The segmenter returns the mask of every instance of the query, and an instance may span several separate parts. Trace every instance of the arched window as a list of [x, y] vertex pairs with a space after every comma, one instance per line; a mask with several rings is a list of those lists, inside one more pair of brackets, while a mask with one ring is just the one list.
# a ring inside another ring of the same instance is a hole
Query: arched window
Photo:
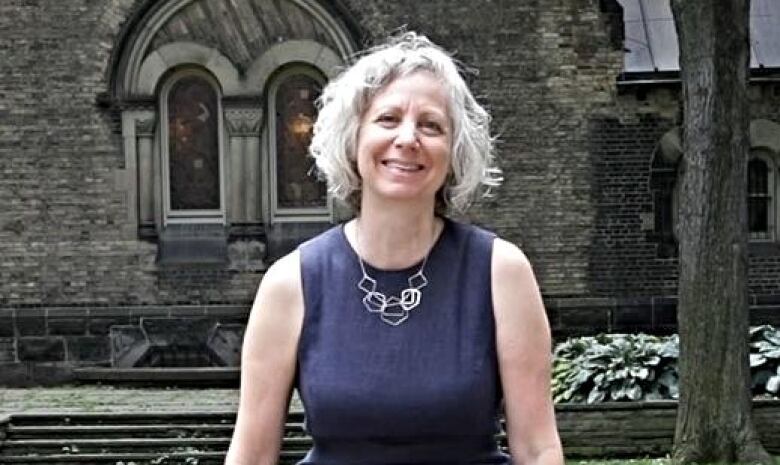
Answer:
[[161, 91], [161, 153], [165, 222], [223, 222], [223, 194], [221, 143], [222, 126], [219, 89], [213, 78], [203, 71], [192, 69], [174, 73], [166, 82]]
[[[778, 126], [774, 123], [766, 121], [754, 121], [751, 125], [751, 149], [747, 167], [747, 215], [749, 240], [753, 242], [764, 242], [780, 240], [779, 228], [780, 210], [777, 200], [780, 195], [780, 186], [777, 179], [780, 166], [780, 159], [777, 148], [776, 137]], [[655, 218], [653, 231], [647, 236], [653, 241], [659, 243], [659, 257], [666, 258], [676, 256], [677, 242], [675, 231], [678, 207], [676, 185], [678, 181], [677, 165], [682, 154], [679, 129], [673, 129], [662, 137], [656, 149], [651, 167], [650, 188], [652, 192]]]
[[648, 239], [658, 244], [657, 252], [659, 258], [672, 258], [677, 256], [678, 252], [677, 234], [678, 188], [678, 169], [682, 151], [679, 128], [673, 128], [664, 134], [655, 149], [651, 165], [650, 181], [649, 185], [653, 201], [654, 226], [648, 235]]
[[677, 225], [676, 217], [677, 209], [677, 165], [664, 160], [660, 157], [655, 157], [651, 169], [650, 186], [653, 198], [654, 212], [654, 233], [650, 235], [654, 241], [658, 243], [658, 252], [659, 258], [667, 258], [676, 257], [678, 252], [676, 231]]
[[315, 102], [320, 96], [325, 79], [321, 74], [311, 67], [296, 66], [282, 71], [273, 80], [269, 89], [269, 169], [270, 178], [268, 184], [271, 221], [300, 220], [320, 220], [329, 218], [327, 190], [324, 182], [317, 179], [314, 170], [314, 161], [308, 154], [308, 147], [311, 140], [314, 122], [318, 116]]
[[777, 168], [772, 157], [762, 151], [754, 151], [748, 163], [747, 195], [748, 213], [748, 227], [751, 240], [772, 240], [776, 237], [775, 228], [777, 224], [776, 217], [776, 174]]

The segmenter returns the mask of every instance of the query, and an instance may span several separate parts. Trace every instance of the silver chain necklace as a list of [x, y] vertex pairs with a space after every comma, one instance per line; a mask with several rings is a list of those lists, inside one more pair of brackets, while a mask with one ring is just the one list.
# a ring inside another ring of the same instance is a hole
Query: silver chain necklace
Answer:
[[[419, 305], [422, 297], [422, 289], [428, 284], [428, 280], [424, 274], [424, 271], [432, 246], [426, 254], [418, 271], [408, 278], [408, 287], [401, 291], [400, 296], [392, 295], [388, 296], [377, 290], [377, 280], [368, 275], [359, 250], [357, 254], [362, 273], [362, 277], [356, 286], [365, 293], [362, 301], [366, 309], [371, 313], [378, 313], [382, 321], [392, 326], [398, 326], [409, 318], [410, 312]], [[360, 249], [359, 229], [356, 221], [355, 227], [357, 245]]]

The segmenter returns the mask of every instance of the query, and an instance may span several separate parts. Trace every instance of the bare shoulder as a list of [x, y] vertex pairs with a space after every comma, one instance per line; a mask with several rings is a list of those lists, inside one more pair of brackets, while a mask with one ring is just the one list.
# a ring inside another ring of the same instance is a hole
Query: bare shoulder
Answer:
[[253, 307], [250, 322], [257, 319], [258, 313], [263, 313], [266, 318], [285, 318], [289, 317], [296, 320], [301, 318], [303, 310], [303, 294], [300, 270], [300, 252], [295, 250], [275, 262], [266, 272], [261, 281]]
[[531, 264], [527, 257], [518, 246], [512, 243], [498, 237], [494, 239], [492, 259], [491, 263], [492, 269], [492, 276], [494, 281], [498, 280], [499, 284], [503, 281], [507, 280], [511, 282], [523, 277], [528, 278], [533, 276]]
[[259, 290], [275, 294], [293, 294], [301, 291], [300, 262], [300, 252], [296, 250], [279, 259], [271, 265], [264, 275]]
[[546, 316], [539, 288], [530, 262], [526, 255], [515, 244], [499, 238], [495, 238], [491, 263], [492, 291], [498, 333], [505, 331], [515, 332], [540, 331], [547, 333]]

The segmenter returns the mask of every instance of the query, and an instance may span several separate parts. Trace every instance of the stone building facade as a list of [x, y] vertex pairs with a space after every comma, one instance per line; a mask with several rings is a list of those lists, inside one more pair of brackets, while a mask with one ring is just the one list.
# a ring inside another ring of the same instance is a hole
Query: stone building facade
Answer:
[[[494, 198], [481, 201], [468, 216], [521, 246], [534, 263], [556, 337], [601, 331], [674, 331], [677, 266], [674, 238], [675, 161], [679, 155], [680, 100], [675, 73], [651, 72], [641, 76], [626, 73], [626, 0], [556, 0], [541, 2], [410, 0], [75, 0], [64, 2], [18, 0], [0, 2], [0, 354], [0, 385], [74, 380], [76, 369], [95, 367], [234, 366], [253, 295], [267, 265], [300, 242], [349, 215], [323, 195], [322, 186], [307, 175], [310, 164], [302, 154], [316, 111], [312, 103], [323, 86], [357, 51], [403, 27], [426, 34], [480, 73], [468, 78], [477, 96], [493, 115], [505, 181]], [[773, 169], [757, 166], [753, 207], [760, 209], [750, 249], [750, 288], [755, 322], [780, 323], [780, 249], [776, 205], [780, 88], [769, 68], [760, 70], [751, 84], [753, 156]]]

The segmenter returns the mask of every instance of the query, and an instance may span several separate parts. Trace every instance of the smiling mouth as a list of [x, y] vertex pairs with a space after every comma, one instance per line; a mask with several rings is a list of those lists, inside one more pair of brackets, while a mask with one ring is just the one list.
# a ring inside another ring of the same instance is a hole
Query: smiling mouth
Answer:
[[399, 161], [395, 160], [385, 160], [381, 162], [383, 166], [405, 172], [415, 172], [423, 170], [424, 166], [420, 164], [408, 162]]

